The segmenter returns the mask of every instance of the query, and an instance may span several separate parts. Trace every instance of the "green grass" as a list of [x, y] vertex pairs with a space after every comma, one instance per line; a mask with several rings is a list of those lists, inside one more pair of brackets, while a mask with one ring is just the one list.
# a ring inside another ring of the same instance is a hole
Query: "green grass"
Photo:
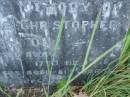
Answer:
[[84, 62], [82, 66], [82, 71], [86, 66], [87, 64], [88, 66], [88, 58], [91, 51], [92, 45], [94, 39], [95, 33], [96, 35], [96, 30], [97, 30], [100, 18], [101, 12], [101, 10], [97, 16], [96, 21], [94, 25], [92, 33], [91, 38], [89, 42], [88, 46], [85, 57]]
[[56, 95], [60, 96], [58, 97], [63, 97], [66, 93], [70, 91], [69, 88], [71, 83], [77, 78], [84, 73], [92, 66], [101, 60], [115, 49], [119, 43], [124, 42], [124, 44], [123, 48], [121, 52], [120, 58], [114, 60], [108, 64], [108, 66], [112, 63], [118, 62], [115, 67], [114, 70], [105, 72], [96, 78], [93, 78], [89, 80], [88, 81], [83, 87], [82, 90], [84, 90], [89, 97], [125, 97], [130, 96], [130, 72], [128, 68], [124, 70], [123, 69], [125, 68], [121, 66], [126, 66], [126, 64], [124, 64], [128, 59], [129, 61], [130, 38], [130, 29], [129, 29], [127, 34], [125, 38], [124, 39], [120, 41], [109, 49], [94, 60], [93, 61], [92, 63], [88, 64], [88, 59], [94, 37], [95, 33], [96, 33], [96, 29], [97, 29], [100, 18], [100, 11], [99, 14], [97, 16], [94, 27], [93, 28], [92, 34], [89, 45], [87, 49], [85, 59], [82, 66], [83, 66], [81, 71], [75, 76], [73, 78], [71, 75], [71, 80], [69, 76], [69, 80], [65, 83], [66, 84], [61, 86], [64, 86], [60, 89], [53, 95], [50, 97], [54, 97]]

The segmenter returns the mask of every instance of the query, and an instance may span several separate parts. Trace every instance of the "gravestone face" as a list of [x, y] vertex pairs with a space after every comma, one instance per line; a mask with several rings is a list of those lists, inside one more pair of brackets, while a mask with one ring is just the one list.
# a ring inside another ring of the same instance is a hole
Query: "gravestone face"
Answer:
[[[73, 66], [77, 64], [76, 72], [79, 72], [81, 67], [83, 63], [86, 52], [90, 39], [92, 32], [93, 26], [97, 15], [102, 8], [102, 14], [101, 12], [100, 20], [93, 43], [91, 51], [88, 62], [90, 63], [101, 54], [110, 48], [115, 44], [123, 39], [127, 31], [129, 22], [129, 10], [130, 0], [0, 0], [0, 81], [5, 84], [9, 86], [32, 86], [44, 83], [47, 84], [49, 79], [48, 74], [47, 64], [53, 67], [51, 79], [51, 85], [59, 81], [59, 80], [67, 77], [71, 71]], [[121, 42], [117, 48], [112, 51], [108, 56], [98, 63], [92, 66], [93, 67], [86, 72], [88, 73], [94, 73], [102, 71], [107, 65], [111, 61], [115, 59], [119, 56], [122, 45]], [[64, 27], [61, 40], [55, 57], [53, 56], [55, 43], [58, 35], [60, 22], [62, 17], [64, 18]]]

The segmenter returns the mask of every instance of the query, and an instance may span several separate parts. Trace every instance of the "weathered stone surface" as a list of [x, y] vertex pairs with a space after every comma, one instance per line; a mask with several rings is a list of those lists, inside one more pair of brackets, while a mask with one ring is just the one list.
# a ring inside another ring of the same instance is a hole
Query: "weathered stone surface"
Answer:
[[[129, 0], [0, 0], [0, 81], [10, 86], [32, 85], [43, 84], [41, 83], [48, 84], [48, 79], [47, 62], [51, 65], [53, 64], [53, 70], [51, 78], [51, 82], [52, 84], [65, 77], [66, 78], [75, 63], [77, 66], [76, 72], [78, 72], [83, 62], [88, 45], [92, 32], [93, 25], [98, 12], [102, 8], [102, 12], [100, 22], [94, 41], [91, 53], [89, 58], [89, 62], [92, 62], [95, 58], [121, 40], [125, 35], [127, 31], [129, 22], [130, 12], [129, 10], [130, 2]], [[97, 64], [96, 64], [87, 72], [90, 73], [98, 72], [107, 66], [108, 63], [119, 56], [122, 45], [120, 43], [119, 46], [109, 55], [103, 60]], [[60, 44], [58, 51], [53, 61], [53, 51], [56, 40], [58, 33], [60, 20], [63, 15], [65, 21], [65, 25]]]

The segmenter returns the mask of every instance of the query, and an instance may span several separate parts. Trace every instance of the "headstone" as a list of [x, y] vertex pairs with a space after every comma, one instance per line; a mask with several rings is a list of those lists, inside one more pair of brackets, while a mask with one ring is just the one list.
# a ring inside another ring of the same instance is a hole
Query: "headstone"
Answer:
[[[130, 0], [0, 0], [0, 81], [6, 85], [11, 86], [32, 86], [44, 83], [47, 84], [49, 79], [48, 70], [48, 65], [51, 66], [53, 65], [52, 74], [50, 79], [50, 83], [53, 84], [57, 83], [60, 80], [67, 77], [71, 71], [73, 66], [76, 65], [76, 72], [79, 72], [81, 67], [83, 63], [87, 48], [91, 37], [94, 24], [96, 17], [100, 10], [102, 11], [100, 16], [100, 20], [93, 43], [91, 51], [88, 62], [91, 63], [95, 59], [101, 54], [123, 39], [127, 31], [128, 27], [130, 14], [129, 12]], [[101, 61], [94, 65], [89, 69], [88, 73], [95, 73], [100, 71], [107, 66], [109, 62], [115, 59], [119, 56], [122, 45], [123, 44], [119, 44], [117, 48], [112, 51], [108, 56]], [[63, 16], [64, 22], [64, 27], [62, 35], [59, 46], [58, 45], [57, 53], [53, 56], [55, 44], [56, 42], [59, 30], [59, 26]]]

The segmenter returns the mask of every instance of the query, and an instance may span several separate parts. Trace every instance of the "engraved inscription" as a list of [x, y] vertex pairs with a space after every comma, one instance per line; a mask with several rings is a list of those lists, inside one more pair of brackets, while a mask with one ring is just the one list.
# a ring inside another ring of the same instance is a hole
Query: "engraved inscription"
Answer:
[[[33, 86], [39, 84], [47, 84], [49, 79], [48, 68], [49, 67], [53, 66], [52, 71], [51, 82], [49, 83], [54, 84], [60, 80], [64, 78], [66, 79], [74, 66], [76, 66], [75, 74], [80, 71], [90, 39], [93, 29], [97, 14], [101, 11], [100, 21], [97, 29], [96, 34], [94, 37], [93, 43], [88, 62], [93, 62], [94, 59], [107, 50], [119, 41], [124, 37], [128, 27], [129, 22], [128, 17], [130, 17], [128, 13], [129, 5], [127, 0], [121, 1], [123, 0], [95, 0], [97, 1], [91, 0], [5, 0], [0, 0], [0, 81], [10, 86], [19, 86], [24, 85]], [[95, 73], [98, 74], [101, 70], [105, 68], [107, 64], [112, 60], [118, 57], [121, 47], [120, 43], [118, 48], [117, 48], [111, 53], [105, 59], [98, 63], [93, 66], [87, 72], [87, 74]], [[60, 40], [56, 54], [54, 56], [54, 49], [60, 27], [59, 28], [61, 21], [62, 17], [64, 20], [64, 26], [62, 36]]]

